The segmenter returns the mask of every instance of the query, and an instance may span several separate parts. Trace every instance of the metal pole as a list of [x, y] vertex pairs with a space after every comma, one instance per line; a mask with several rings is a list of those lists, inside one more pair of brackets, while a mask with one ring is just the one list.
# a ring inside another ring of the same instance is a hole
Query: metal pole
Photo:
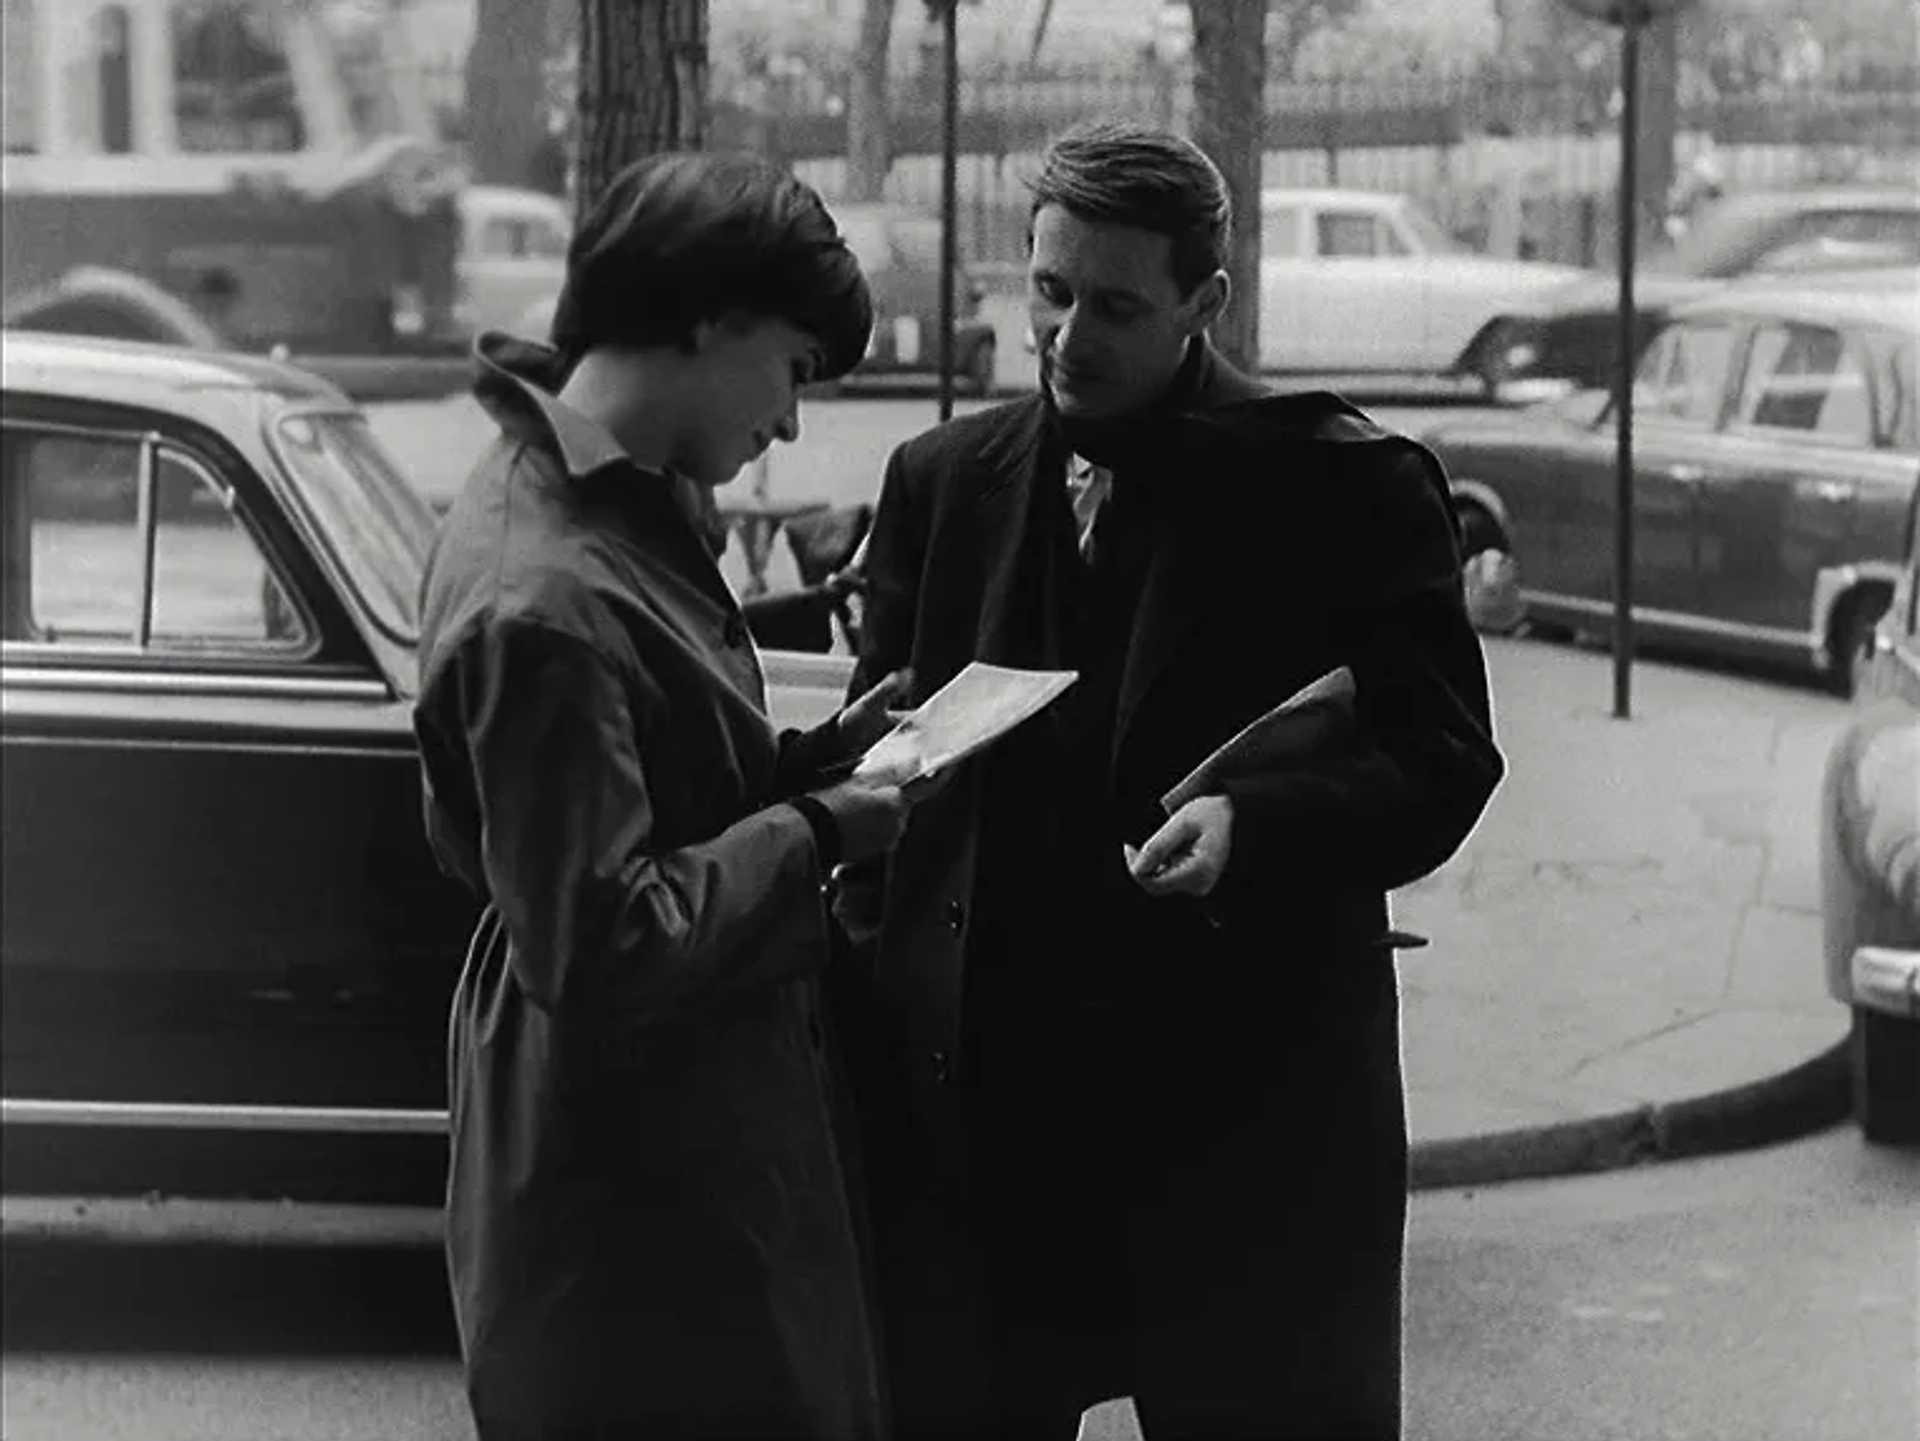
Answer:
[[938, 417], [943, 423], [952, 417], [953, 405], [957, 251], [957, 149], [959, 70], [957, 47], [957, 0], [945, 0], [942, 15], [944, 46], [942, 159], [942, 235], [941, 252]]
[[1633, 429], [1633, 376], [1636, 369], [1634, 299], [1634, 270], [1637, 233], [1638, 79], [1641, 18], [1639, 0], [1626, 0], [1622, 25], [1621, 74], [1621, 146], [1618, 232], [1618, 351], [1615, 384], [1616, 440], [1616, 555], [1613, 620], [1614, 718], [1627, 719], [1631, 714], [1631, 669], [1634, 646], [1632, 606], [1634, 515]]

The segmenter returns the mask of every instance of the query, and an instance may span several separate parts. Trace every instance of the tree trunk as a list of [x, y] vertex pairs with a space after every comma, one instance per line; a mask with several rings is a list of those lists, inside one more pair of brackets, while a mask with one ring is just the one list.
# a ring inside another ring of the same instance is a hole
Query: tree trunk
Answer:
[[533, 183], [535, 157], [544, 137], [544, 61], [548, 29], [547, 10], [552, 0], [478, 0], [475, 33], [465, 68], [466, 130], [472, 176], [478, 183], [523, 186]]
[[583, 219], [615, 173], [648, 153], [702, 149], [708, 129], [707, 62], [708, 14], [706, 0], [580, 0], [581, 44], [574, 200], [576, 216]]
[[847, 177], [845, 198], [850, 201], [873, 201], [881, 199], [892, 161], [889, 132], [889, 57], [896, 0], [863, 0], [860, 34], [853, 60], [847, 118]]
[[1194, 141], [1211, 157], [1226, 179], [1234, 210], [1233, 242], [1228, 268], [1232, 289], [1230, 306], [1212, 331], [1216, 345], [1232, 363], [1256, 374], [1259, 368], [1259, 338], [1262, 158], [1264, 153], [1265, 15], [1268, 0], [1189, 0], [1193, 19]]

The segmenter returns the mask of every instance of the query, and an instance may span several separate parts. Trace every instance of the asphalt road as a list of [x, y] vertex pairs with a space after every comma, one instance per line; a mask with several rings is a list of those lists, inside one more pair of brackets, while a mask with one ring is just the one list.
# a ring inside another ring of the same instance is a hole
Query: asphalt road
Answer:
[[[1577, 1179], [1418, 1195], [1413, 1202], [1407, 1345], [1408, 1441], [1881, 1441], [1916, 1434], [1915, 1317], [1920, 1288], [1920, 1152], [1873, 1151], [1846, 1128], [1765, 1152]], [[469, 1435], [436, 1255], [75, 1252], [39, 1249], [6, 1255], [1, 1429], [9, 1441], [452, 1441]], [[1125, 1402], [1090, 1412], [1083, 1441], [1138, 1438]]]

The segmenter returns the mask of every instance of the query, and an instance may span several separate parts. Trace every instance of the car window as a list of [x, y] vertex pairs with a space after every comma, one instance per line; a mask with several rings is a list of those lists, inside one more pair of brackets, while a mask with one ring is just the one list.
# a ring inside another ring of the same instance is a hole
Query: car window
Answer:
[[[67, 112], [63, 121], [68, 140], [79, 152], [107, 155], [126, 155], [134, 150], [136, 109], [134, 99], [138, 38], [127, 4], [104, 4], [94, 7], [80, 31], [73, 58], [66, 67]], [[16, 45], [32, 62], [32, 47], [10, 33], [8, 48], [11, 63]], [[14, 69], [10, 62], [8, 77], [10, 90]]]
[[479, 255], [488, 258], [508, 258], [520, 254], [524, 245], [521, 222], [505, 217], [490, 217], [481, 228], [477, 248]]
[[1382, 228], [1377, 217], [1371, 213], [1328, 211], [1316, 216], [1319, 255], [1332, 258], [1372, 257], [1382, 253], [1385, 248], [1381, 236]]
[[1711, 428], [1718, 420], [1736, 335], [1731, 324], [1712, 324], [1681, 324], [1668, 327], [1644, 358], [1635, 383], [1636, 413]]
[[535, 217], [527, 222], [525, 240], [525, 253], [533, 257], [564, 259], [569, 245], [569, 233], [559, 225]]
[[286, 41], [286, 10], [268, 0], [174, 0], [170, 11], [177, 147], [185, 153], [293, 153], [305, 148], [306, 139], [298, 88]]
[[1792, 432], [1854, 446], [1871, 446], [1873, 437], [1871, 395], [1867, 374], [1855, 348], [1838, 332], [1825, 327], [1776, 323], [1759, 329], [1752, 344], [1734, 423], [1744, 427]]
[[1263, 211], [1261, 244], [1263, 256], [1267, 258], [1296, 258], [1299, 253], [1299, 231], [1301, 212], [1296, 206], [1267, 208]]
[[279, 420], [272, 433], [273, 447], [291, 471], [324, 534], [327, 546], [380, 627], [393, 639], [409, 645], [418, 639], [418, 594], [437, 523], [431, 509], [398, 471], [359, 413], [296, 414]]
[[1892, 347], [1887, 353], [1883, 365], [1881, 392], [1884, 412], [1882, 430], [1892, 447], [1909, 453], [1920, 452], [1920, 417], [1916, 417], [1916, 406], [1920, 404], [1920, 363], [1914, 343], [1909, 341]]
[[[169, 444], [139, 436], [18, 432], [16, 471], [8, 480], [23, 490], [18, 515], [28, 527], [26, 614], [10, 618], [9, 636], [58, 645], [134, 648], [151, 653], [248, 653], [302, 649], [310, 635], [305, 622], [230, 500], [230, 490], [197, 458]], [[143, 477], [151, 465], [150, 514], [141, 507]], [[146, 542], [150, 525], [152, 550], [149, 567]]]

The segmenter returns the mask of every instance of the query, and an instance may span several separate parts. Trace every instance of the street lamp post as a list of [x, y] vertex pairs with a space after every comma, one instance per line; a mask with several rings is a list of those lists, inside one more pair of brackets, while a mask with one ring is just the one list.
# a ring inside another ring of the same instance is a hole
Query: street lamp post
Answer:
[[1639, 41], [1645, 24], [1680, 9], [1688, 0], [1564, 0], [1579, 13], [1621, 28], [1621, 65], [1620, 174], [1618, 188], [1618, 283], [1617, 352], [1613, 391], [1616, 422], [1615, 543], [1612, 644], [1613, 660], [1613, 715], [1621, 720], [1631, 718], [1631, 671], [1634, 648], [1632, 601], [1634, 570], [1633, 376], [1636, 368], [1634, 282], [1638, 227], [1639, 105]]
[[957, 242], [957, 159], [958, 101], [957, 0], [926, 0], [930, 15], [940, 20], [943, 33], [941, 196], [941, 260], [940, 265], [938, 418], [945, 423], [953, 413], [955, 353]]

